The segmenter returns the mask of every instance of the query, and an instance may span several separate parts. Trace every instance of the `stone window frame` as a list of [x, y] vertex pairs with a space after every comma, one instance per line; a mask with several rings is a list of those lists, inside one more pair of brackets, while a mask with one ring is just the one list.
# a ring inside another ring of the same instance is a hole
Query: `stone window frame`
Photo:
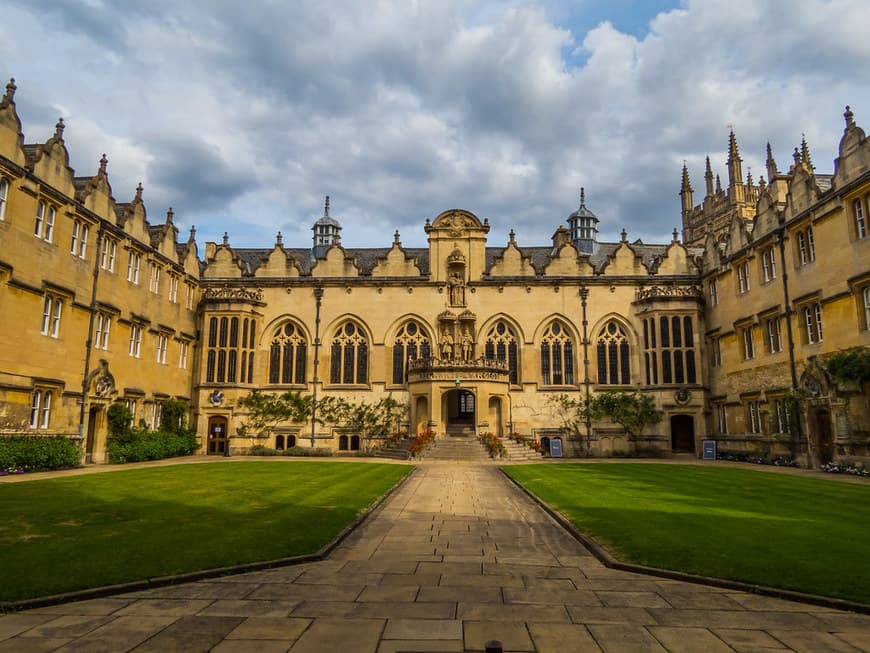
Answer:
[[145, 325], [135, 322], [130, 322], [130, 334], [128, 352], [129, 356], [137, 359], [141, 357], [141, 351], [142, 333]]
[[772, 282], [777, 278], [776, 261], [776, 248], [772, 245], [762, 249], [760, 260], [761, 260], [761, 275], [762, 283], [765, 284]]
[[749, 292], [751, 288], [750, 275], [750, 270], [749, 261], [744, 259], [736, 264], [735, 268], [737, 276], [737, 284], [738, 294], [745, 294]]
[[[371, 345], [367, 330], [363, 327], [361, 322], [353, 318], [345, 318], [335, 328], [330, 339], [329, 356], [329, 384], [335, 386], [368, 386], [369, 382], [371, 355]], [[349, 333], [348, 327], [353, 327]]]
[[865, 195], [854, 198], [852, 202], [852, 210], [851, 231], [854, 240], [864, 240], [867, 236], [867, 214], [870, 202], [870, 195]]
[[94, 323], [94, 339], [93, 341], [95, 349], [108, 350], [109, 339], [111, 330], [112, 315], [105, 311], [97, 311]]
[[48, 243], [52, 243], [53, 241], [57, 211], [57, 207], [52, 203], [40, 198], [37, 204], [37, 209], [34, 227], [34, 236]]
[[71, 237], [70, 252], [72, 256], [82, 259], [86, 259], [87, 243], [90, 229], [88, 223], [81, 219], [77, 219], [73, 221]]
[[802, 267], [813, 263], [816, 259], [812, 224], [796, 231], [796, 246], [797, 250], [796, 267]]
[[[631, 385], [631, 345], [629, 335], [625, 326], [615, 319], [609, 319], [600, 329], [596, 338], [596, 350], [595, 354], [596, 370], [595, 382], [599, 385]], [[611, 326], [615, 329], [616, 333], [610, 331]], [[602, 362], [605, 363], [602, 370]]]
[[47, 336], [55, 339], [59, 338], [63, 308], [63, 298], [54, 293], [46, 292], [43, 297], [43, 304], [41, 328], [40, 332], [42, 336]]
[[9, 180], [4, 176], [0, 175], [0, 221], [5, 220], [5, 213], [8, 202], [8, 196]]
[[[269, 341], [270, 348], [269, 353], [268, 379], [270, 385], [275, 385], [305, 387], [307, 371], [309, 342], [305, 331], [295, 319], [289, 318], [281, 321], [275, 328]], [[291, 333], [286, 333], [288, 325], [293, 328]]]
[[32, 430], [45, 430], [50, 429], [52, 404], [53, 404], [54, 390], [51, 388], [39, 387], [35, 387], [31, 394], [30, 418], [29, 419], [28, 428]]
[[[413, 353], [417, 354], [415, 358], [429, 358], [432, 354], [432, 346], [433, 340], [430, 329], [418, 319], [408, 318], [402, 322], [396, 331], [391, 348], [391, 386], [403, 386], [407, 380], [408, 361], [412, 358]], [[408, 334], [408, 329], [413, 323], [415, 332]]]
[[130, 249], [129, 254], [127, 272], [127, 280], [135, 285], [139, 285], [139, 276], [141, 265], [142, 254], [134, 249]]
[[109, 272], [115, 272], [115, 263], [117, 251], [118, 240], [110, 236], [104, 236], [100, 253], [100, 268]]

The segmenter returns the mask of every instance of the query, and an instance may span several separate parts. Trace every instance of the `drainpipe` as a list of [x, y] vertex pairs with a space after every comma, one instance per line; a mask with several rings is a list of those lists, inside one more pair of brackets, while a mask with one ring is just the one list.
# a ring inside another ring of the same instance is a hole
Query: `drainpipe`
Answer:
[[581, 300], [582, 316], [583, 338], [584, 364], [585, 408], [586, 449], [586, 456], [591, 456], [591, 427], [590, 404], [591, 400], [589, 371], [588, 336], [587, 301], [589, 293], [589, 289], [583, 285], [579, 291]]
[[85, 358], [82, 382], [82, 396], [80, 404], [80, 411], [78, 429], [79, 445], [82, 450], [82, 459], [86, 456], [84, 436], [84, 426], [87, 407], [88, 389], [88, 378], [90, 374], [90, 361], [93, 344], [93, 332], [96, 309], [97, 288], [99, 275], [100, 252], [104, 231], [104, 224], [101, 220], [96, 240], [91, 299], [89, 306], [89, 317], [88, 332], [85, 347]]
[[[798, 380], [797, 380], [792, 321], [793, 312], [790, 301], [788, 286], [788, 275], [785, 254], [784, 227], [780, 226], [775, 233], [778, 242], [781, 261], [782, 274], [783, 297], [785, 309], [787, 340], [791, 381], [792, 390], [795, 396], [798, 390]], [[798, 443], [802, 443], [802, 430], [800, 413], [795, 416], [795, 433], [793, 433]], [[796, 405], [794, 410], [798, 412]]]
[[321, 304], [324, 292], [323, 287], [318, 287], [314, 289], [314, 295], [316, 302], [315, 329], [314, 348], [313, 378], [312, 391], [312, 406], [311, 429], [310, 443], [312, 450], [315, 446], [316, 430], [317, 390], [320, 340], [319, 336]]

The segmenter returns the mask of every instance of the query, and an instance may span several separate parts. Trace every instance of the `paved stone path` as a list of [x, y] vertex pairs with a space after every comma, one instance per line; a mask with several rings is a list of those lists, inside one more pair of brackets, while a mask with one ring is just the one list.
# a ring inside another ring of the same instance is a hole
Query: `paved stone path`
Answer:
[[313, 652], [482, 651], [486, 640], [500, 639], [506, 651], [705, 652], [870, 651], [870, 617], [748, 594], [606, 569], [491, 465], [423, 463], [417, 473], [325, 561], [44, 608], [0, 617], [0, 651], [123, 652]]

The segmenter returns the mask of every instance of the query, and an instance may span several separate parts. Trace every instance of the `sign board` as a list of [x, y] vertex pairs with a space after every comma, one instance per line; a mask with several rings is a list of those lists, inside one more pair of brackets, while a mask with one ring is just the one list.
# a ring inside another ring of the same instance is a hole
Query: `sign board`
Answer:
[[717, 448], [717, 440], [703, 440], [702, 445], [703, 448], [702, 453], [702, 460], [716, 460]]
[[561, 438], [554, 438], [550, 440], [550, 453], [551, 457], [558, 458], [563, 457], [563, 453], [562, 442]]

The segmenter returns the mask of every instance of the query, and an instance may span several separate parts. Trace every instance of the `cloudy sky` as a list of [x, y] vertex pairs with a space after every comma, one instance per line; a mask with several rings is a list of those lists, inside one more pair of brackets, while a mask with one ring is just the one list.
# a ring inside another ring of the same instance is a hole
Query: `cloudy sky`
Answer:
[[729, 125], [734, 125], [746, 169], [762, 175], [765, 143], [769, 140], [782, 170], [805, 133], [818, 172], [832, 172], [845, 104], [851, 104], [858, 123], [870, 128], [870, 3], [865, 0], [540, 0], [296, 0], [291, 2], [207, 0], [5, 0], [0, 30], [0, 73], [17, 80], [16, 100], [27, 142], [45, 142], [59, 115], [67, 121], [66, 140], [77, 175], [93, 174], [104, 151], [116, 200], [129, 201], [141, 180], [151, 222], [159, 222], [170, 205], [182, 230], [196, 224], [199, 244], [228, 232], [232, 245], [269, 247], [280, 229], [288, 246], [310, 246], [311, 224], [322, 214], [323, 196], [330, 194], [345, 246], [388, 246], [397, 228], [406, 246], [425, 246], [424, 221], [449, 208], [465, 208], [491, 221], [490, 245], [503, 244], [514, 227], [520, 245], [543, 245], [579, 202], [578, 187], [586, 186], [587, 206], [599, 216], [602, 240], [615, 240], [624, 226], [632, 239], [665, 242], [680, 220], [679, 185], [682, 162], [688, 163], [698, 203], [703, 195], [703, 161], [707, 154], [722, 177]]

